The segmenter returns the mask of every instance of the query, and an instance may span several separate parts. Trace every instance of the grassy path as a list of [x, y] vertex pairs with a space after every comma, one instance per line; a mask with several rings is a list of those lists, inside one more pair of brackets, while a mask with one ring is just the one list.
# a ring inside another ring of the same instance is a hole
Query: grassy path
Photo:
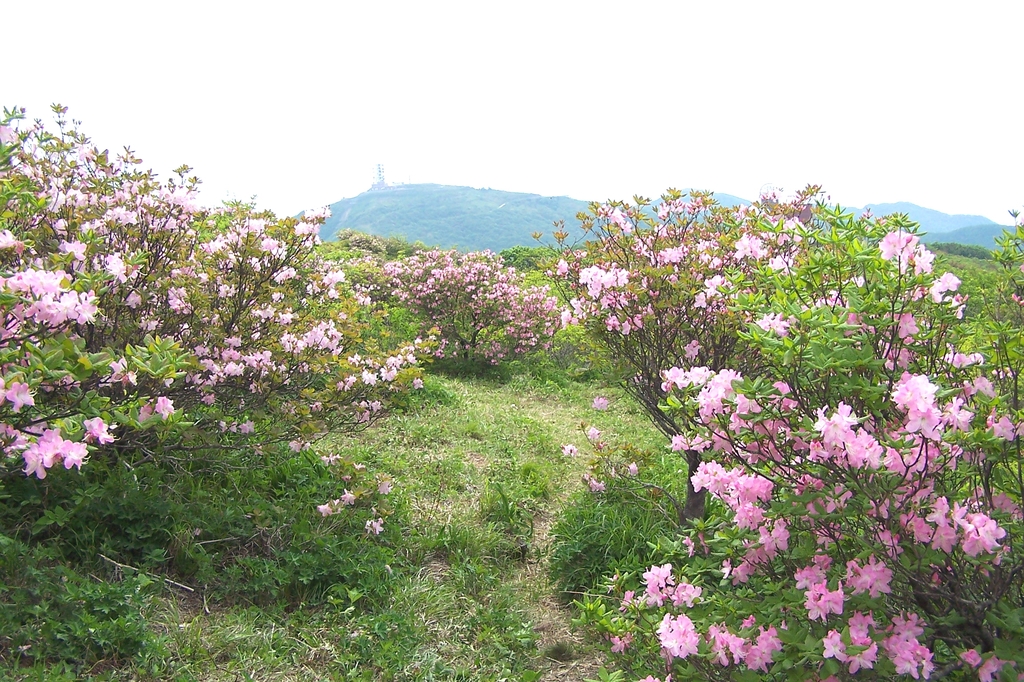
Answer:
[[[627, 401], [595, 386], [578, 384], [559, 386], [522, 377], [504, 381], [430, 376], [421, 406], [395, 415], [365, 433], [331, 441], [324, 447], [351, 454], [375, 470], [390, 473], [408, 509], [403, 568], [396, 568], [391, 603], [364, 614], [342, 599], [328, 606], [274, 614], [254, 608], [217, 611], [196, 600], [164, 604], [161, 619], [177, 669], [192, 673], [182, 679], [222, 680], [555, 680], [575, 682], [593, 678], [604, 659], [603, 649], [572, 630], [570, 609], [560, 604], [548, 576], [547, 557], [552, 527], [565, 500], [584, 488], [580, 478], [587, 466], [586, 427], [595, 425], [614, 441], [629, 440], [641, 446], [657, 447], [658, 441], [642, 415]], [[597, 413], [590, 405], [599, 392], [613, 399], [609, 410]], [[577, 443], [582, 454], [569, 459], [560, 452], [563, 443]]]
[[586, 467], [586, 455], [568, 459], [561, 454], [562, 443], [585, 443], [584, 423], [621, 436], [651, 438], [645, 419], [625, 401], [615, 402], [606, 413], [590, 408], [598, 387], [579, 385], [560, 387], [517, 378], [508, 383], [435, 377], [428, 384], [432, 404], [411, 414], [397, 416], [357, 442], [381, 469], [391, 471], [410, 496], [423, 567], [397, 599], [419, 615], [425, 638], [411, 658], [438, 662], [458, 679], [525, 679], [533, 677], [527, 671], [541, 672], [543, 680], [582, 680], [595, 676], [604, 653], [571, 629], [571, 611], [560, 604], [548, 579], [547, 558], [551, 527], [565, 498], [582, 488], [581, 476]]

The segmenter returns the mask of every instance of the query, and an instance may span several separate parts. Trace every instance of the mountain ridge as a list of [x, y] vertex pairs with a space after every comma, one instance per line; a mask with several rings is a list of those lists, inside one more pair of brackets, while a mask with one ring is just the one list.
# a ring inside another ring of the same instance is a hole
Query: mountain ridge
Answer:
[[[533, 235], [539, 232], [546, 236], [541, 243], [548, 243], [556, 221], [563, 221], [571, 241], [584, 236], [577, 226], [576, 213], [587, 211], [590, 202], [563, 196], [555, 197], [493, 189], [433, 184], [408, 184], [372, 190], [330, 204], [332, 215], [321, 228], [320, 237], [330, 241], [340, 229], [347, 228], [385, 237], [400, 237], [444, 248], [499, 251], [516, 246], [537, 245]], [[946, 213], [907, 202], [872, 203], [862, 208], [843, 207], [858, 214], [870, 209], [874, 215], [904, 213], [921, 225], [925, 241], [950, 241], [994, 248], [994, 238], [1006, 228], [982, 216]], [[716, 193], [715, 198], [724, 205], [750, 204], [746, 199], [723, 193]]]

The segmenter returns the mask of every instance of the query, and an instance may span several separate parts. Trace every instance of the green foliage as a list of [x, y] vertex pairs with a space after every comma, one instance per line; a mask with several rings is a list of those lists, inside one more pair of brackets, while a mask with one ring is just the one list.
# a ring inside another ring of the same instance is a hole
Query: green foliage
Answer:
[[982, 246], [970, 244], [964, 244], [949, 242], [930, 242], [929, 248], [936, 251], [948, 254], [981, 260], [992, 260], [993, 256], [990, 250]]
[[[276, 602], [288, 605], [322, 601], [326, 595], [341, 588], [358, 590], [369, 603], [382, 603], [390, 589], [385, 565], [401, 565], [393, 547], [403, 513], [400, 500], [388, 507], [359, 505], [325, 519], [315, 512], [318, 504], [340, 494], [337, 478], [325, 466], [306, 457], [294, 456], [252, 466], [241, 458], [223, 462], [224, 470], [186, 473], [148, 465], [134, 470], [94, 463], [79, 475], [55, 485], [48, 480], [11, 477], [0, 482], [0, 494], [7, 502], [0, 510], [0, 526], [21, 539], [50, 548], [64, 563], [90, 565], [103, 555], [121, 563], [164, 573], [227, 602], [242, 600], [264, 604]], [[364, 523], [379, 514], [389, 518], [384, 534], [372, 540], [365, 539]]]
[[485, 520], [493, 524], [503, 532], [518, 543], [524, 559], [528, 550], [528, 544], [534, 534], [534, 523], [532, 515], [525, 500], [518, 500], [510, 496], [499, 482], [490, 481], [480, 501], [481, 513]]
[[[969, 256], [942, 253], [937, 258], [938, 267], [946, 267], [961, 279], [960, 293], [967, 297], [964, 315], [965, 319], [978, 320], [989, 317], [995, 308], [998, 295], [1001, 267], [991, 256], [987, 260]], [[977, 350], [984, 351], [988, 349], [982, 347]], [[929, 247], [935, 246], [929, 243]]]
[[370, 234], [350, 229], [342, 229], [336, 233], [331, 241], [324, 242], [318, 246], [318, 250], [324, 258], [334, 261], [343, 261], [361, 256], [374, 256], [386, 260], [391, 260], [407, 257], [428, 248], [424, 243], [418, 241], [412, 244], [401, 236], [390, 236], [386, 237], [374, 234]]
[[521, 272], [540, 270], [552, 259], [555, 254], [549, 247], [532, 247], [521, 245], [517, 245], [503, 250], [499, 254], [507, 266], [512, 267]]
[[[609, 575], [618, 572], [634, 572], [649, 566], [656, 556], [652, 541], [659, 537], [675, 535], [678, 521], [666, 507], [671, 507], [663, 492], [655, 488], [643, 488], [626, 479], [607, 479], [604, 493], [578, 492], [567, 501], [552, 529], [553, 542], [549, 566], [551, 578], [565, 600], [572, 600], [583, 594], [599, 590]], [[675, 476], [678, 462], [670, 461], [652, 464], [652, 469], [644, 468], [645, 476], [658, 479]]]
[[117, 664], [134, 658], [146, 649], [156, 645], [143, 613], [154, 591], [153, 580], [144, 574], [128, 572], [120, 576], [112, 576], [110, 571], [96, 571], [109, 577], [104, 579], [82, 573], [57, 562], [50, 553], [4, 536], [0, 535], [0, 642], [0, 659], [24, 662], [67, 662], [80, 672], [101, 661]]
[[605, 349], [582, 327], [577, 325], [570, 325], [555, 332], [550, 346], [546, 351], [529, 356], [518, 362], [522, 367], [540, 380], [563, 386], [570, 382], [592, 382], [606, 376], [610, 368]]

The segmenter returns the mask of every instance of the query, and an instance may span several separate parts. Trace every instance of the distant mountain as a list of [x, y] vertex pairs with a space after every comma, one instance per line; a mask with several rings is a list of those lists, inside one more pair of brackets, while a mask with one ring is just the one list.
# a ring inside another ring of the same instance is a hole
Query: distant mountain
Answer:
[[982, 246], [992, 251], [997, 247], [995, 239], [1003, 234], [1004, 230], [1012, 230], [1012, 227], [990, 223], [986, 224], [969, 226], [948, 232], [934, 232], [925, 234], [921, 240], [926, 243], [943, 242]]
[[952, 215], [906, 202], [870, 204], [863, 209], [850, 209], [856, 212], [862, 212], [866, 209], [870, 209], [873, 215], [880, 216], [896, 213], [906, 213], [910, 219], [920, 224], [922, 230], [930, 234], [951, 232], [965, 228], [971, 228], [984, 225], [997, 225], [994, 222], [982, 216], [972, 215]]
[[[331, 240], [339, 229], [346, 228], [382, 236], [396, 236], [446, 248], [499, 251], [517, 245], [536, 246], [532, 234], [539, 231], [545, 235], [544, 243], [552, 243], [553, 222], [563, 220], [573, 237], [582, 235], [577, 228], [576, 214], [587, 210], [589, 202], [565, 197], [545, 197], [540, 195], [434, 184], [393, 185], [387, 189], [371, 191], [331, 204], [332, 217], [321, 227], [320, 234], [324, 240]], [[726, 194], [715, 194], [716, 200], [725, 205], [749, 204], [746, 200]]]
[[[341, 200], [331, 205], [332, 215], [320, 229], [323, 240], [332, 240], [339, 229], [346, 228], [382, 236], [396, 236], [444, 248], [498, 251], [518, 245], [532, 246], [537, 244], [532, 235], [537, 232], [544, 233], [544, 243], [552, 243], [553, 222], [563, 220], [573, 239], [582, 236], [577, 227], [576, 213], [588, 210], [588, 202], [566, 197], [548, 197], [532, 194], [432, 184], [412, 184], [393, 186]], [[994, 238], [1005, 228], [982, 216], [952, 215], [906, 202], [874, 204], [849, 210], [858, 214], [869, 208], [875, 216], [902, 212], [920, 224], [926, 242], [942, 241], [994, 247]], [[745, 205], [751, 202], [732, 195], [715, 193], [715, 198], [723, 205]]]
[[320, 229], [322, 239], [330, 239], [343, 227], [382, 236], [396, 236], [446, 248], [499, 251], [517, 245], [536, 245], [532, 233], [541, 232], [550, 238], [554, 221], [564, 220], [567, 227], [574, 228], [576, 213], [587, 210], [588, 202], [564, 197], [544, 197], [540, 195], [432, 184], [411, 184], [368, 192], [331, 204], [332, 216]]

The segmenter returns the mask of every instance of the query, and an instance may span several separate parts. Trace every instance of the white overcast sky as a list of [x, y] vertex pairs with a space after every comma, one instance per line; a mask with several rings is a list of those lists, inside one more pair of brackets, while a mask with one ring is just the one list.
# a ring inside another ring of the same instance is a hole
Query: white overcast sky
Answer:
[[823, 185], [833, 200], [849, 206], [903, 200], [951, 213], [974, 213], [1008, 225], [1007, 209], [1024, 207], [1024, 57], [1019, 36], [1024, 23], [1023, 2], [719, 2], [382, 2], [103, 2], [7, 2], [1, 11], [5, 65], [0, 71], [0, 104], [26, 106], [30, 117], [49, 117], [48, 104], [62, 102], [98, 145], [114, 150], [128, 145], [162, 176], [185, 162], [204, 180], [204, 203], [255, 196], [259, 205], [287, 215], [367, 190], [375, 164], [383, 163], [389, 181], [431, 182], [603, 200], [690, 186], [754, 198], [766, 183], [791, 191], [811, 182]]

